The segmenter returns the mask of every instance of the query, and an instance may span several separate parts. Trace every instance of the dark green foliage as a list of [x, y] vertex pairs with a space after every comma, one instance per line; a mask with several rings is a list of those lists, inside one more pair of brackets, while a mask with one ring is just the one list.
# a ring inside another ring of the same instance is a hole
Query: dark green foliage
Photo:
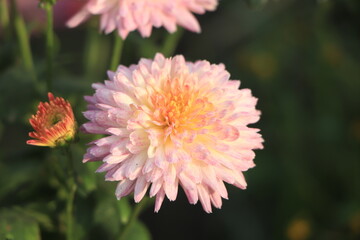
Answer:
[[[307, 233], [307, 239], [322, 240], [354, 240], [360, 238], [360, 13], [360, 0], [246, 0], [221, 0], [217, 11], [198, 17], [202, 27], [202, 34], [196, 34], [185, 31], [179, 43], [176, 53], [185, 55], [188, 60], [206, 59], [214, 63], [223, 62], [233, 78], [242, 80], [241, 88], [250, 88], [255, 96], [259, 98], [258, 107], [262, 112], [261, 121], [253, 126], [260, 128], [265, 140], [265, 150], [256, 151], [256, 167], [245, 174], [249, 187], [245, 192], [228, 185], [229, 200], [224, 200], [223, 208], [209, 215], [203, 212], [200, 205], [193, 206], [188, 203], [182, 191], [175, 202], [165, 201], [159, 213], [154, 215], [152, 205], [141, 216], [141, 221], [136, 222], [128, 235], [128, 240], [167, 239], [176, 240], [187, 239], [272, 240], [289, 239], [289, 235]], [[0, 240], [65, 239], [65, 216], [66, 184], [65, 157], [61, 151], [25, 145], [31, 130], [28, 120], [39, 102], [47, 100], [45, 93], [37, 92], [23, 66], [15, 41], [10, 41], [0, 34]], [[72, 104], [79, 125], [85, 122], [82, 112], [87, 108], [82, 96], [92, 94], [91, 83], [105, 80], [111, 54], [112, 36], [97, 35], [97, 25], [90, 22], [88, 26], [72, 30], [56, 29], [58, 50], [55, 57], [54, 94], [68, 99]], [[129, 217], [133, 203], [132, 199], [119, 203], [114, 194], [116, 183], [104, 182], [104, 174], [94, 173], [99, 163], [81, 163], [88, 143], [98, 137], [81, 134], [73, 150], [79, 188], [75, 200], [75, 226], [76, 238], [80, 240], [109, 240], [116, 239]], [[170, 51], [162, 45], [167, 39], [165, 30], [157, 28], [149, 39], [142, 39], [138, 33], [132, 33], [125, 42], [122, 63], [126, 65], [137, 63], [140, 57], [152, 57], [156, 51]], [[44, 37], [34, 34], [31, 39], [37, 74], [42, 82], [45, 75]], [[308, 229], [295, 228], [300, 221], [304, 222]]]

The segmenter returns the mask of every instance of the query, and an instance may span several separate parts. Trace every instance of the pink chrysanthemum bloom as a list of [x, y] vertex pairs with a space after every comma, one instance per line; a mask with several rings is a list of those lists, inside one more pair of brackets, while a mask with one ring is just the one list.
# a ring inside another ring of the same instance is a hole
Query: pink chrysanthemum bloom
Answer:
[[35, 131], [29, 133], [29, 136], [35, 139], [28, 140], [27, 144], [39, 146], [45, 146], [52, 147], [63, 146], [74, 139], [76, 132], [76, 123], [72, 109], [70, 103], [64, 99], [60, 97], [54, 97], [52, 93], [48, 93], [49, 102], [40, 102], [36, 115], [32, 116], [29, 121]]
[[176, 199], [179, 185], [182, 187], [190, 203], [195, 204], [199, 199], [206, 212], [212, 212], [211, 204], [220, 209], [223, 199], [228, 197], [224, 181], [245, 190], [247, 185], [242, 172], [255, 166], [253, 160], [255, 155], [253, 149], [261, 149], [263, 140], [257, 129], [246, 126], [258, 121], [260, 113], [255, 107], [257, 99], [252, 96], [249, 89], [239, 89], [240, 81], [229, 80], [230, 76], [222, 64], [212, 65], [206, 61], [188, 62], [180, 55], [166, 60], [163, 55], [157, 54], [154, 60], [141, 59], [138, 65], [133, 65], [129, 67], [119, 66], [116, 72], [108, 72], [109, 78], [104, 84], [98, 83], [92, 85], [96, 91], [94, 95], [85, 97], [89, 104], [89, 109], [83, 114], [91, 121], [84, 124], [83, 129], [89, 133], [111, 135], [92, 142], [82, 161], [103, 161], [97, 172], [106, 172], [105, 179], [109, 181], [119, 181], [116, 191], [118, 199], [133, 192], [135, 202], [139, 202], [150, 188], [150, 197], [156, 196], [155, 211], [159, 210], [165, 196], [171, 201]]
[[207, 11], [215, 10], [217, 6], [218, 0], [89, 0], [85, 6], [72, 18], [68, 22], [68, 27], [75, 27], [87, 19], [91, 15], [101, 15], [101, 30], [108, 34], [117, 29], [120, 36], [125, 39], [130, 32], [137, 29], [143, 37], [148, 37], [151, 35], [152, 27], [159, 27], [164, 26], [168, 31], [172, 33], [176, 31], [176, 26], [179, 25], [191, 31], [200, 32], [200, 27], [198, 22], [192, 13], [203, 14]]

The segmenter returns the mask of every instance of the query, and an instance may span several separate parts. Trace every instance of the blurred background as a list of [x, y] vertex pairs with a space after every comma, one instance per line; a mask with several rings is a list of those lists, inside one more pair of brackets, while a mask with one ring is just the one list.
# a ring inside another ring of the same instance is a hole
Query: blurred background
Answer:
[[[143, 213], [131, 232], [129, 239], [179, 240], [185, 239], [274, 240], [282, 239], [297, 240], [360, 240], [360, 0], [221, 0], [217, 11], [198, 16], [202, 29], [202, 35], [183, 31], [169, 37], [164, 29], [155, 29], [150, 39], [143, 39], [134, 31], [126, 40], [121, 62], [125, 65], [136, 63], [142, 57], [152, 58], [157, 51], [163, 51], [166, 55], [183, 54], [190, 61], [205, 59], [215, 63], [224, 63], [232, 78], [242, 80], [241, 88], [250, 88], [259, 101], [257, 106], [262, 112], [261, 120], [253, 126], [260, 129], [265, 141], [265, 148], [256, 152], [256, 167], [245, 173], [249, 188], [244, 191], [228, 185], [229, 200], [224, 200], [222, 209], [207, 215], [199, 205], [190, 205], [181, 190], [175, 202], [165, 201], [159, 213], [153, 213], [153, 206], [149, 206]], [[38, 102], [47, 100], [45, 95], [38, 94], [31, 79], [24, 67], [11, 20], [7, 29], [0, 29], [0, 239], [64, 239], [65, 220], [64, 209], [66, 197], [58, 178], [64, 168], [64, 157], [61, 151], [25, 145], [30, 129], [28, 118], [35, 113]], [[65, 29], [63, 22], [82, 4], [76, 1], [66, 6], [66, 0], [59, 0], [55, 12], [56, 42], [54, 94], [68, 99], [72, 104], [79, 124], [86, 122], [81, 113], [87, 108], [82, 96], [92, 94], [91, 83], [104, 81], [110, 61], [113, 35], [98, 35], [98, 24], [96, 19], [75, 29]], [[121, 225], [119, 205], [114, 196], [115, 183], [105, 182], [103, 174], [93, 173], [100, 163], [81, 164], [86, 147], [86, 143], [98, 137], [81, 134], [79, 143], [73, 146], [79, 188], [75, 201], [77, 239], [115, 239]], [[35, 3], [24, 8], [27, 29], [31, 34], [31, 47], [38, 79], [45, 78], [45, 57], [44, 19]], [[19, 0], [18, 5], [37, 1]], [[134, 205], [129, 197], [128, 206]]]

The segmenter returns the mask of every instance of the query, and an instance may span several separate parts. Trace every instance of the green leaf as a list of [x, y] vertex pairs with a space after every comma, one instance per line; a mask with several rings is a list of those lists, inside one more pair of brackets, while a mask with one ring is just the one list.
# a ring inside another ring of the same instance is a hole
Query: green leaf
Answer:
[[[13, 192], [18, 191], [18, 189], [30, 181], [33, 181], [33, 175], [39, 176], [40, 167], [39, 163], [34, 161], [29, 158], [27, 162], [17, 162], [15, 161], [9, 164], [1, 163], [0, 174], [2, 177], [2, 179], [6, 179], [7, 184], [3, 184], [0, 188], [0, 199], [8, 198], [10, 193]], [[17, 193], [17, 197], [19, 197], [19, 193]]]
[[113, 236], [115, 236], [118, 232], [121, 225], [119, 221], [118, 213], [116, 207], [115, 203], [114, 201], [116, 200], [109, 198], [103, 198], [97, 205], [94, 213], [94, 217], [93, 217], [95, 225], [99, 226], [103, 229], [109, 234]]
[[6, 209], [2, 209], [0, 212], [0, 239], [11, 240], [40, 240], [40, 230], [38, 225], [36, 221], [31, 218], [27, 217], [23, 215], [19, 211]]
[[118, 208], [120, 217], [120, 220], [122, 224], [126, 224], [129, 220], [131, 212], [131, 210], [132, 210], [127, 197], [122, 197], [120, 201], [117, 201]]
[[96, 189], [96, 178], [95, 171], [97, 167], [97, 165], [92, 163], [84, 164], [80, 163], [82, 164], [81, 168], [79, 167], [77, 171], [78, 175], [77, 178], [79, 186], [79, 192], [82, 196], [86, 196], [94, 190]]
[[79, 146], [81, 144], [73, 144], [72, 147], [72, 152], [74, 160], [74, 164], [76, 169], [78, 186], [78, 193], [85, 197], [97, 188], [96, 177], [98, 176], [94, 173], [98, 167], [98, 163], [91, 162], [86, 164], [82, 163], [82, 161], [83, 155], [86, 150]]
[[128, 240], [151, 240], [151, 235], [149, 231], [145, 225], [141, 222], [140, 221], [136, 221], [133, 225], [128, 234], [126, 238]]
[[17, 206], [13, 208], [16, 211], [22, 214], [22, 217], [26, 216], [27, 217], [36, 220], [42, 228], [44, 228], [49, 231], [55, 230], [54, 229], [54, 225], [50, 217], [50, 211], [48, 210], [48, 206], [46, 206], [46, 203], [42, 202], [43, 203], [39, 202], [35, 203], [29, 204], [23, 207], [19, 207]]

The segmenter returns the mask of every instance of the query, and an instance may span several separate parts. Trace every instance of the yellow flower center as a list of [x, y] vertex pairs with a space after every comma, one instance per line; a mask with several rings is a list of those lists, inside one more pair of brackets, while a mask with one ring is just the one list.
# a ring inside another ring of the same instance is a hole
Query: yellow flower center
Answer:
[[63, 112], [63, 110], [57, 111], [57, 109], [54, 109], [52, 113], [48, 114], [48, 118], [46, 122], [45, 120], [45, 128], [49, 129], [50, 128], [51, 128], [64, 119], [65, 115]]
[[215, 107], [209, 101], [206, 96], [200, 96], [199, 91], [192, 90], [189, 85], [171, 87], [171, 89], [165, 93], [161, 93], [157, 92], [152, 95], [150, 99], [154, 107], [154, 120], [160, 123], [164, 126], [169, 127], [176, 132], [181, 132], [184, 130], [196, 130], [205, 126], [211, 118], [211, 113]]

